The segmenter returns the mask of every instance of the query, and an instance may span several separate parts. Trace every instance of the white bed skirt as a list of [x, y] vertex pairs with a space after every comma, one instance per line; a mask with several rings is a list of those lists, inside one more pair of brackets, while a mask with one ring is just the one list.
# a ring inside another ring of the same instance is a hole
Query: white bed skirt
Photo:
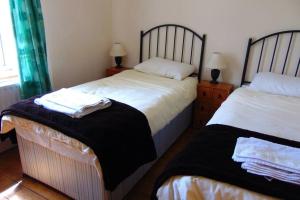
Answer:
[[102, 191], [102, 187], [100, 187], [102, 179], [98, 179], [98, 174], [96, 168], [88, 164], [81, 162], [76, 161], [67, 157], [63, 156], [40, 145], [29, 141], [17, 135], [19, 149], [23, 172], [24, 173], [58, 190], [75, 199], [92, 199], [90, 200], [108, 199], [109, 193], [105, 191]]

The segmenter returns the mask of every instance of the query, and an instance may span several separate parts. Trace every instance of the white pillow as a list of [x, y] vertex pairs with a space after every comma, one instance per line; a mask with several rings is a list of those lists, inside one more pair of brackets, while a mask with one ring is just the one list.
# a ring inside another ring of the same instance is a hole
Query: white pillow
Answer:
[[156, 57], [154, 57], [135, 66], [134, 69], [145, 73], [153, 74], [161, 76], [178, 80], [183, 80], [194, 72], [196, 68], [194, 66], [187, 64], [164, 59]]
[[293, 96], [300, 97], [300, 78], [284, 75], [268, 72], [261, 72], [257, 74], [256, 74], [253, 81], [251, 82], [250, 87], [251, 89], [259, 91], [267, 92], [272, 94], [276, 94], [289, 96]]

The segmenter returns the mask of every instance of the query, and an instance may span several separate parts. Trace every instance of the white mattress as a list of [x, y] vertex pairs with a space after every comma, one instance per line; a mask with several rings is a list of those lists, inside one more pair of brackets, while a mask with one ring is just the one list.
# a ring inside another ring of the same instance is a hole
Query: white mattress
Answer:
[[127, 70], [114, 76], [91, 82], [71, 88], [75, 90], [79, 90], [86, 93], [100, 95], [108, 98], [113, 99], [131, 106], [143, 112], [147, 118], [153, 134], [164, 127], [169, 122], [195, 99], [197, 94], [196, 95], [197, 78], [193, 77], [189, 77], [181, 81], [157, 76], [144, 73], [133, 70]]
[[[247, 88], [239, 88], [232, 93], [216, 112], [208, 124], [222, 124], [236, 127], [275, 136], [292, 140], [300, 141], [300, 125], [299, 121], [300, 115], [300, 98], [275, 95], [254, 91]], [[206, 178], [197, 176], [176, 176], [165, 182], [160, 188], [157, 193], [158, 199], [234, 199], [238, 200], [273, 199], [273, 198], [231, 185]]]

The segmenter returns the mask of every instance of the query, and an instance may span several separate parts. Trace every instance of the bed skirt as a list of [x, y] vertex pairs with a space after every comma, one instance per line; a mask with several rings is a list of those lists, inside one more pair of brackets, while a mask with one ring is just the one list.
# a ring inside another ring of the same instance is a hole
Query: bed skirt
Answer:
[[[103, 178], [99, 176], [96, 167], [86, 163], [78, 161], [53, 151], [38, 144], [30, 141], [17, 134], [19, 148], [23, 172], [27, 175], [42, 182], [75, 199], [82, 199], [87, 200], [91, 199], [104, 200], [113, 199], [115, 200], [122, 199], [144, 175], [156, 161], [141, 166], [137, 171], [127, 178], [112, 192], [107, 191], [103, 186]], [[192, 118], [192, 103], [167, 124], [163, 129], [156, 133], [153, 137], [157, 152], [159, 158], [190, 125]]]
[[20, 155], [22, 165], [23, 173], [52, 187], [75, 199], [108, 199], [108, 193], [100, 190], [103, 189], [100, 187], [102, 179], [97, 178], [99, 177], [95, 167], [91, 165], [68, 158], [46, 148], [38, 144], [29, 141], [17, 135], [18, 144]]

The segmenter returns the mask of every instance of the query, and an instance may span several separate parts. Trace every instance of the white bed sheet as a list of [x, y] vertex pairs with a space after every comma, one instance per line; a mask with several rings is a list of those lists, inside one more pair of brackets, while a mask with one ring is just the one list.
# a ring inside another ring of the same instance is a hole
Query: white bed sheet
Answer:
[[[300, 141], [300, 125], [299, 121], [300, 113], [300, 98], [277, 95], [254, 91], [248, 88], [239, 88], [232, 93], [216, 112], [208, 124], [220, 124], [227, 125], [262, 133], [288, 139], [298, 141]], [[198, 176], [176, 176], [165, 182], [158, 190], [157, 195], [159, 199], [226, 199], [245, 200], [266, 199], [270, 200], [274, 198], [257, 193], [229, 184]]]
[[240, 88], [234, 91], [216, 112], [208, 124], [222, 124], [232, 126], [278, 137], [298, 141], [300, 142], [300, 125], [299, 121], [300, 115], [300, 97], [294, 97], [278, 95], [255, 91], [247, 88]]
[[72, 89], [91, 94], [103, 96], [129, 105], [143, 112], [147, 118], [153, 135], [160, 130], [193, 101], [196, 97], [197, 77], [188, 77], [182, 81], [139, 72], [135, 70], [127, 70], [115, 75], [114, 76], [87, 83], [71, 88]]

